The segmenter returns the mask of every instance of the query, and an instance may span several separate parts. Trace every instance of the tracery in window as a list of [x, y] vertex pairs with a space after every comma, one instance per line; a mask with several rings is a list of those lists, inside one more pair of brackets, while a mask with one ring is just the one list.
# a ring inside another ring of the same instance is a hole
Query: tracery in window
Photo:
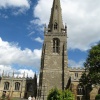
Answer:
[[55, 53], [59, 53], [60, 49], [60, 40], [58, 38], [54, 38], [53, 41], [53, 52]]
[[15, 84], [15, 90], [20, 90], [20, 84], [21, 83], [17, 82]]
[[80, 85], [78, 85], [77, 88], [77, 95], [84, 95], [84, 87]]
[[78, 73], [75, 73], [75, 77], [78, 78]]
[[54, 24], [54, 29], [55, 31], [58, 27], [58, 25], [56, 21]]
[[4, 90], [9, 90], [9, 82], [5, 82], [4, 85]]

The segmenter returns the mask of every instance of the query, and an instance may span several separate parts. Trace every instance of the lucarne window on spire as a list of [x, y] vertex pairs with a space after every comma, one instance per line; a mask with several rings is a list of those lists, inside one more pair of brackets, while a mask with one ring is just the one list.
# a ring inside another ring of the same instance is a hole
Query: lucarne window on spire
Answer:
[[58, 27], [58, 25], [56, 21], [54, 25], [54, 29], [55, 31]]

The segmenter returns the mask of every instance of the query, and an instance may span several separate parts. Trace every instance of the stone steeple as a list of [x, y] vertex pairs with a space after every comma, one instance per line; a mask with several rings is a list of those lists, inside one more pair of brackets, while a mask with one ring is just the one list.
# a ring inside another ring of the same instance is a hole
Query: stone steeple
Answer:
[[60, 0], [54, 0], [53, 2], [53, 6], [52, 6], [50, 19], [48, 27], [49, 31], [54, 32], [56, 33], [57, 31], [57, 33], [62, 31], [64, 28], [62, 20], [62, 15], [60, 3]]
[[60, 89], [64, 90], [67, 84], [67, 82], [69, 77], [68, 72], [67, 61], [68, 63], [67, 56], [67, 52], [66, 48], [67, 44], [67, 29], [66, 25], [65, 27], [63, 26], [62, 17], [60, 2], [60, 0], [54, 0], [53, 2], [53, 6], [52, 6], [50, 19], [48, 27], [45, 26], [44, 31], [44, 41], [42, 49], [41, 64], [39, 79], [39, 89], [41, 93], [40, 94], [42, 95], [39, 95], [41, 99], [39, 100], [47, 100], [47, 97], [49, 92], [52, 88], [57, 87], [59, 89]]

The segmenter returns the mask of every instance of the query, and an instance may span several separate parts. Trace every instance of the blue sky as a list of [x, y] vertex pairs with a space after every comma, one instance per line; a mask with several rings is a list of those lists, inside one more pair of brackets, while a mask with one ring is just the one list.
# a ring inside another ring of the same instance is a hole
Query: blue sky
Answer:
[[[33, 76], [35, 72], [39, 73], [40, 64], [41, 50], [44, 37], [43, 34], [43, 28], [45, 23], [48, 25], [50, 14], [50, 12], [52, 5], [53, 0], [0, 0], [0, 75], [4, 69], [6, 74], [10, 72], [10, 73], [14, 71], [15, 73], [19, 73], [21, 76], [24, 71], [25, 71], [26, 75], [29, 74], [29, 76]], [[82, 67], [85, 60], [88, 54], [88, 51], [91, 47], [92, 46], [97, 44], [100, 40], [100, 27], [99, 29], [100, 23], [99, 24], [100, 18], [100, 8], [99, 3], [100, 5], [100, 0], [96, 0], [94, 3], [94, 0], [65, 0], [61, 0], [62, 13], [63, 21], [64, 25], [65, 23], [67, 24], [68, 44], [67, 43], [68, 51], [68, 56], [69, 66], [72, 67]]]

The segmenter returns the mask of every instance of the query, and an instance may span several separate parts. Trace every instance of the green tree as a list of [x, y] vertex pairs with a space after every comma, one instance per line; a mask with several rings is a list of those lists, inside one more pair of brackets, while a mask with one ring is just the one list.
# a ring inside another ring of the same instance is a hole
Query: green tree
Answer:
[[75, 98], [71, 91], [68, 89], [69, 90], [64, 90], [62, 93], [62, 97], [63, 99], [61, 100], [75, 100]]
[[95, 98], [95, 100], [100, 100], [100, 94], [98, 94]]
[[53, 89], [52, 88], [47, 98], [47, 100], [62, 100], [61, 97], [62, 99], [62, 95], [61, 91], [56, 88]]
[[58, 88], [54, 88], [53, 90], [52, 88], [47, 98], [47, 100], [75, 100], [74, 97], [74, 96], [70, 90], [66, 90], [62, 91], [57, 89]]
[[98, 45], [92, 47], [89, 51], [89, 53], [85, 63], [84, 62], [85, 71], [82, 76], [80, 80], [81, 83], [85, 85], [90, 86], [93, 84], [98, 85], [96, 84], [100, 84], [100, 43], [98, 43]]
[[6, 94], [7, 93], [3, 92], [2, 97], [1, 96], [0, 100], [6, 100]]

